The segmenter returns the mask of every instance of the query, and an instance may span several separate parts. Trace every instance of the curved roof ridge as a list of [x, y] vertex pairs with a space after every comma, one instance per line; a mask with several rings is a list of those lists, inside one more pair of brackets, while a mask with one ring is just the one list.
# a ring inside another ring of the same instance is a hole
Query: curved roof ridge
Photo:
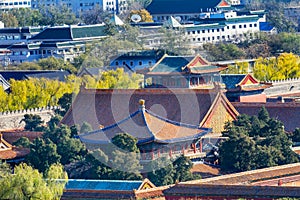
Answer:
[[140, 108], [139, 111], [142, 112], [142, 117], [144, 122], [146, 126], [147, 131], [149, 132], [152, 137], [151, 137], [150, 141], [155, 140], [156, 140], [156, 137], [150, 129], [148, 124], [144, 113], [146, 112], [146, 110], [143, 106], [143, 108]]
[[196, 128], [200, 130], [203, 129], [201, 130], [205, 129], [209, 129], [207, 128], [203, 128], [197, 125], [188, 124], [186, 123], [178, 122], [171, 120], [168, 119], [160, 116], [154, 113], [149, 110], [145, 109], [145, 113], [146, 112], [151, 115], [158, 118], [159, 119], [172, 124], [174, 125], [181, 126], [188, 128]]
[[109, 129], [113, 128], [121, 124], [126, 122], [127, 121], [141, 112], [142, 111], [138, 110], [137, 111], [131, 114], [127, 117], [122, 120], [119, 121], [109, 126], [102, 128], [104, 129], [99, 129], [94, 131], [88, 132], [84, 134], [80, 134], [79, 137], [84, 136], [92, 135], [93, 134], [97, 133], [101, 131], [105, 131]]

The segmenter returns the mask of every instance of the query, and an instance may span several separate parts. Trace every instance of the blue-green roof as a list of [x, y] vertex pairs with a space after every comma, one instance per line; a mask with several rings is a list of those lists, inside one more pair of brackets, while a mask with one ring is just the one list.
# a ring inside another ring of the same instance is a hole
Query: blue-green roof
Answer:
[[90, 38], [101, 37], [106, 36], [105, 30], [105, 26], [101, 24], [100, 25], [96, 25], [76, 26], [71, 26], [53, 27], [49, 27], [44, 30], [38, 34], [32, 37], [30, 40], [39, 40], [44, 41], [42, 40], [54, 41], [52, 40], [59, 41], [70, 41], [75, 39], [86, 38]]
[[182, 68], [186, 66], [194, 57], [192, 56], [186, 56], [182, 57], [176, 56], [166, 56], [150, 71], [153, 72], [182, 72]]
[[76, 179], [69, 179], [65, 187], [65, 189], [70, 190], [72, 189], [77, 190], [111, 190], [126, 191], [130, 191], [139, 189], [139, 188], [143, 182], [144, 181], [135, 181], [115, 180], [86, 180], [80, 179], [82, 180]]
[[223, 82], [226, 86], [226, 89], [232, 89], [236, 88], [236, 84], [240, 83], [244, 78], [247, 75], [243, 74], [222, 74], [221, 77]]
[[92, 37], [97, 37], [106, 36], [107, 34], [105, 32], [105, 26], [103, 25], [92, 25], [90, 26], [81, 26], [73, 27], [71, 28], [72, 32], [72, 35], [73, 39], [79, 38]]
[[207, 9], [211, 9], [219, 7], [219, 4], [224, 0], [152, 0], [151, 4], [146, 8], [150, 13], [151, 15], [156, 14], [184, 14], [195, 13], [199, 13], [207, 11]]

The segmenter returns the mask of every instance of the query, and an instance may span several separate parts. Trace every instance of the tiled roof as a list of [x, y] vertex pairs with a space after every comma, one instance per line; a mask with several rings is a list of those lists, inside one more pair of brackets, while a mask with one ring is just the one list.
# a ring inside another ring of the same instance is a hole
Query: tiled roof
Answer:
[[222, 74], [221, 77], [223, 82], [226, 86], [226, 89], [232, 89], [236, 88], [236, 85], [240, 83], [244, 78], [247, 75], [243, 74]]
[[15, 130], [10, 131], [1, 131], [2, 134], [4, 139], [11, 144], [17, 141], [19, 138], [24, 137], [28, 138], [31, 141], [33, 141], [35, 138], [40, 137], [42, 136], [43, 132], [35, 132], [27, 131], [17, 130]]
[[226, 8], [228, 5], [224, 5], [224, 0], [173, 0], [153, 0], [150, 5], [146, 8], [150, 13], [151, 15], [156, 14], [182, 14], [199, 13], [207, 11], [207, 9], [212, 9], [217, 7], [221, 7], [223, 4]]
[[12, 149], [8, 150], [0, 151], [0, 160], [3, 159], [3, 160], [7, 160], [12, 159], [25, 157], [26, 155], [30, 153], [30, 149], [26, 148], [13, 147]]
[[300, 174], [300, 163], [295, 163], [293, 164], [283, 165], [279, 166], [266, 168], [262, 169], [254, 170], [243, 172], [225, 175], [210, 178], [190, 181], [185, 182], [185, 184], [202, 184], [223, 185], [245, 185], [250, 184], [264, 180], [270, 180], [275, 178], [291, 176], [291, 175]]
[[13, 79], [17, 80], [21, 80], [26, 79], [27, 74], [28, 75], [41, 74], [61, 72], [60, 70], [0, 70], [0, 74], [7, 80]]
[[181, 197], [181, 199], [242, 199], [275, 199], [291, 197], [292, 198], [300, 198], [299, 187], [289, 187], [267, 186], [260, 186], [238, 185], [212, 185], [196, 184], [192, 185], [182, 183], [184, 184], [178, 184], [164, 191], [164, 196], [165, 194], [166, 199], [180, 199], [177, 197]]
[[77, 124], [81, 124], [85, 121], [91, 124], [96, 131], [99, 127], [99, 125], [106, 127], [126, 118], [132, 113], [136, 112], [139, 107], [138, 103], [140, 99], [144, 99], [146, 103], [145, 105], [147, 110], [149, 110], [158, 115], [173, 121], [196, 125], [200, 124], [209, 111], [219, 91], [211, 90], [174, 89], [154, 89], [150, 89], [124, 90], [120, 89], [110, 90], [104, 90], [82, 89], [75, 99], [71, 108], [63, 118], [62, 123], [70, 125]]
[[18, 158], [26, 156], [29, 152], [30, 150], [26, 148], [20, 148], [12, 146], [12, 145], [5, 140], [3, 138], [2, 134], [0, 134], [0, 160], [6, 160], [11, 159]]
[[292, 102], [288, 102], [282, 103], [278, 102], [256, 103], [244, 103], [232, 102], [233, 106], [237, 109], [240, 114], [245, 114], [253, 116], [258, 114], [259, 110], [264, 106], [267, 110], [269, 113], [270, 117], [277, 119], [283, 122], [285, 130], [287, 131], [291, 131], [291, 132], [295, 130], [295, 128], [300, 128], [300, 103]]
[[273, 85], [269, 84], [261, 83], [252, 76], [253, 75], [247, 74], [224, 74], [222, 75], [221, 75], [223, 83], [226, 85], [226, 89], [229, 91], [247, 91], [260, 90], [271, 87]]
[[44, 30], [38, 34], [29, 39], [29, 40], [42, 41], [54, 41], [52, 40], [59, 41], [69, 41], [78, 39], [99, 38], [106, 36], [105, 30], [105, 26], [102, 24], [97, 25], [74, 26], [74, 25], [69, 26], [53, 27], [49, 27]]
[[68, 40], [72, 40], [72, 35], [70, 29], [70, 27], [66, 26], [62, 27], [48, 27], [38, 34], [29, 39], [30, 40], [56, 40], [60, 41], [63, 40], [67, 41]]
[[71, 26], [72, 36], [73, 39], [87, 38], [90, 37], [94, 38], [95, 37], [103, 37], [108, 35], [105, 32], [105, 26], [101, 24], [102, 25], [98, 25], [80, 26]]
[[184, 124], [172, 121], [161, 117], [156, 115], [150, 111], [146, 110], [142, 105], [138, 111], [132, 114], [128, 117], [112, 125], [99, 130], [93, 131], [85, 134], [79, 135], [80, 139], [85, 143], [91, 143], [95, 144], [102, 143], [108, 143], [112, 138], [118, 134], [122, 133], [127, 133], [138, 139], [138, 144], [141, 144], [150, 142], [165, 143], [169, 143], [179, 141], [192, 140], [197, 139], [212, 131], [211, 129], [199, 128], [199, 126]]
[[198, 163], [199, 164], [194, 164], [191, 170], [192, 173], [200, 174], [202, 178], [216, 176], [220, 175], [220, 169], [210, 166], [206, 164]]
[[269, 22], [260, 22], [259, 25], [260, 31], [272, 31], [270, 30], [274, 29], [274, 25], [273, 27]]
[[156, 64], [151, 70], [152, 73], [159, 72], [165, 72], [170, 73], [175, 72], [180, 73], [182, 72], [182, 68], [188, 64], [194, 57], [192, 56], [164, 56], [161, 61]]
[[216, 65], [214, 65], [203, 58], [199, 55], [193, 56], [173, 56], [165, 55], [151, 68], [150, 68], [148, 73], [146, 74], [160, 74], [181, 73], [189, 73], [196, 74], [218, 72], [227, 68], [226, 66]]
[[47, 73], [43, 73], [29, 74], [24, 76], [28, 79], [29, 78], [44, 78], [54, 80], [63, 81], [63, 82], [65, 81], [67, 76], [71, 74], [69, 71], [58, 71], [54, 72]]
[[65, 187], [66, 190], [71, 190], [69, 189], [76, 190], [116, 190], [127, 191], [138, 190], [141, 185], [144, 181], [135, 181], [115, 180], [93, 180], [73, 179], [69, 179]]

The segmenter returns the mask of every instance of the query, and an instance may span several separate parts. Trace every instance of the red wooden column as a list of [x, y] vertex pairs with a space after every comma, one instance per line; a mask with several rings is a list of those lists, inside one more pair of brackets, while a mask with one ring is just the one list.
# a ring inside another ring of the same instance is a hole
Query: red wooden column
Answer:
[[157, 152], [158, 154], [158, 158], [160, 158], [160, 150], [159, 148]]
[[196, 144], [194, 142], [192, 145], [194, 153], [196, 153]]
[[203, 151], [203, 143], [202, 139], [200, 139], [199, 144], [199, 149], [202, 154]]
[[151, 159], [154, 160], [154, 153], [152, 148], [151, 153]]

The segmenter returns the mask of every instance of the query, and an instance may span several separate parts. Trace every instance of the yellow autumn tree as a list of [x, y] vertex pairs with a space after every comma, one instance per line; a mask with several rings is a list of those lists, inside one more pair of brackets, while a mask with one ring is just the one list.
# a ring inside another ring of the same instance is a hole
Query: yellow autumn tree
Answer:
[[296, 78], [300, 77], [300, 57], [294, 54], [290, 53], [284, 53], [282, 54], [276, 58], [277, 57], [267, 58], [259, 58], [256, 62], [253, 70], [254, 72], [254, 76], [258, 79], [262, 81], [277, 80], [283, 80], [291, 78]]
[[151, 14], [145, 9], [141, 9], [139, 10], [132, 10], [130, 13], [130, 17], [131, 19], [132, 15], [139, 15], [141, 18], [140, 22], [153, 22], [153, 20]]

